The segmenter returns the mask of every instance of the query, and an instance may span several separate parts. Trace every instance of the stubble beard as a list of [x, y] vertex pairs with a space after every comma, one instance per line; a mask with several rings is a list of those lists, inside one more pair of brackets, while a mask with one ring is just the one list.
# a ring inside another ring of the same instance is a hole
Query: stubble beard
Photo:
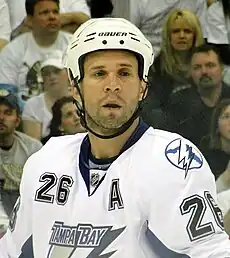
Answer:
[[135, 108], [133, 109], [129, 109], [131, 110], [124, 112], [121, 116], [117, 116], [115, 112], [112, 112], [107, 116], [102, 115], [100, 111], [98, 110], [95, 115], [89, 115], [87, 112], [86, 116], [87, 126], [88, 124], [89, 128], [98, 133], [106, 136], [109, 135], [116, 134], [120, 129], [132, 116], [135, 110]]

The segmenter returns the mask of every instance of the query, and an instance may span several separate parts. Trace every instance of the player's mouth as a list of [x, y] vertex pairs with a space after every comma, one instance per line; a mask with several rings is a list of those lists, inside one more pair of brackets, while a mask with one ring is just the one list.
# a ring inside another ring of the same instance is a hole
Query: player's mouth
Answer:
[[51, 84], [49, 85], [54, 86], [58, 84], [58, 81], [54, 81], [49, 83]]
[[115, 103], [108, 103], [102, 106], [105, 108], [110, 109], [120, 109], [121, 107], [119, 104]]

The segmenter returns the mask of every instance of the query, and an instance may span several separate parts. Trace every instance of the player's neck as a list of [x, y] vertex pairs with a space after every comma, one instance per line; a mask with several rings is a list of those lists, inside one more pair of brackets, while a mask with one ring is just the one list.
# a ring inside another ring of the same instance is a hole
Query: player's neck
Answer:
[[117, 156], [126, 142], [132, 134], [138, 125], [139, 121], [138, 117], [133, 123], [127, 131], [123, 133], [123, 134], [111, 139], [101, 139], [93, 135], [94, 134], [89, 133], [89, 137], [91, 145], [91, 151], [95, 158], [99, 159], [110, 158]]

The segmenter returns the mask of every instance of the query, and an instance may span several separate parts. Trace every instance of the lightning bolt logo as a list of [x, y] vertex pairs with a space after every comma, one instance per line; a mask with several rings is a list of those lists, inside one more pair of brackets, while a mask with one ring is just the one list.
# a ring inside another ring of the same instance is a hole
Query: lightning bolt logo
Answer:
[[93, 249], [91, 253], [86, 257], [89, 258], [108, 258], [112, 256], [117, 250], [107, 253], [106, 252], [103, 256], [102, 253], [103, 251], [124, 231], [126, 227], [120, 228], [121, 229], [111, 230], [112, 227], [110, 227], [108, 231], [104, 235], [100, 244], [97, 248]]
[[187, 144], [185, 140], [180, 138], [177, 138], [170, 142], [166, 147], [165, 151], [165, 155], [169, 162], [174, 166], [181, 170], [185, 171], [185, 178], [187, 177], [188, 173], [188, 171], [197, 169], [201, 168], [203, 164], [203, 160], [202, 155], [196, 147], [189, 144]]
[[[194, 158], [195, 154], [192, 150], [192, 147], [186, 144], [187, 145], [182, 145], [182, 141], [180, 139], [179, 150], [178, 160], [178, 164], [179, 166], [182, 162], [182, 166], [185, 171], [185, 178], [187, 177], [188, 171], [192, 162], [192, 161]], [[185, 148], [187, 149], [184, 149]]]

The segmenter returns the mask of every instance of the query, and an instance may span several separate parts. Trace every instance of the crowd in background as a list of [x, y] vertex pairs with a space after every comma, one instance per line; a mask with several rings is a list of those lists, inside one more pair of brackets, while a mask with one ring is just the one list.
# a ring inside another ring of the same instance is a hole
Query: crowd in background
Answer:
[[19, 193], [19, 186], [24, 164], [30, 155], [39, 150], [51, 137], [84, 132], [75, 108], [72, 102], [70, 82], [63, 64], [63, 56], [72, 33], [89, 18], [112, 17], [120, 17], [128, 19], [136, 25], [152, 43], [155, 54], [155, 60], [149, 72], [148, 85], [148, 94], [143, 104], [141, 115], [142, 119], [153, 127], [177, 133], [187, 138], [197, 145], [207, 160], [214, 175], [216, 182], [219, 203], [223, 211], [226, 229], [230, 234], [230, 1], [225, 0], [61, 0], [0, 0], [0, 185], [1, 194], [0, 203], [0, 231], [4, 232], [11, 212]]

